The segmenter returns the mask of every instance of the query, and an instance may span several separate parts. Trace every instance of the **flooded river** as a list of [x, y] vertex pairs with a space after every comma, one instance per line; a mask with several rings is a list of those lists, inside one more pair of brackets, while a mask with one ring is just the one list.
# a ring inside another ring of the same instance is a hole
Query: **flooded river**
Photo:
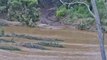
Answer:
[[[60, 43], [64, 45], [64, 48], [54, 48], [50, 47], [49, 49], [51, 50], [43, 50], [33, 49], [23, 48], [22, 46], [22, 51], [20, 52], [11, 52], [14, 54], [12, 54], [9, 52], [10, 53], [9, 58], [14, 60], [19, 60], [17, 59], [22, 60], [22, 59], [25, 60], [101, 60], [100, 55], [99, 43], [97, 37], [97, 33], [95, 32], [82, 31], [69, 29], [57, 29], [59, 30], [53, 29], [47, 29], [37, 28], [21, 27], [12, 26], [8, 27], [4, 27], [5, 32], [8, 33], [14, 33], [25, 34], [36, 35], [40, 37], [47, 38], [55, 38], [63, 40], [65, 42]], [[19, 43], [19, 41], [22, 42], [26, 41], [30, 42], [28, 41], [32, 42], [36, 42], [37, 41], [32, 41], [21, 38], [15, 38]], [[107, 51], [107, 34], [105, 34], [105, 45]], [[0, 53], [0, 57], [2, 56], [1, 54], [5, 55], [6, 51], [5, 53], [3, 52]], [[17, 57], [16, 56], [19, 56], [19, 58]], [[16, 59], [14, 58], [16, 57]], [[1, 60], [1, 57], [0, 59]]]
[[[98, 44], [97, 35], [97, 33], [96, 32], [92, 32], [82, 31], [69, 29], [65, 29], [53, 30], [55, 29], [51, 30], [53, 29], [48, 29], [36, 28], [22, 27], [18, 27], [12, 26], [10, 27], [5, 27], [4, 29], [6, 33], [23, 33], [36, 35], [40, 35], [42, 37], [48, 37], [52, 38], [50, 37], [54, 38], [58, 38], [64, 40], [66, 41], [64, 42], [76, 43], [78, 43], [83, 44], [81, 43], [86, 44]], [[105, 34], [105, 44], [107, 44], [107, 34]]]

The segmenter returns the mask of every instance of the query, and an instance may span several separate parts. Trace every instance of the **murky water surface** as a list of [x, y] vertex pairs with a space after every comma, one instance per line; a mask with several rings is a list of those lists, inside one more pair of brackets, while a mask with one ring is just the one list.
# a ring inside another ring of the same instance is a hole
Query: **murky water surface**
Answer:
[[[27, 55], [33, 55], [48, 56], [57, 56], [62, 57], [64, 58], [60, 60], [65, 60], [65, 58], [62, 56], [66, 56], [67, 59], [68, 56], [68, 59], [67, 60], [91, 60], [89, 59], [96, 60], [100, 60], [100, 53], [99, 46], [97, 38], [97, 33], [95, 32], [91, 32], [83, 31], [68, 29], [61, 29], [57, 30], [49, 29], [36, 28], [22, 27], [11, 26], [9, 27], [4, 27], [5, 32], [8, 33], [15, 33], [26, 34], [37, 35], [37, 36], [45, 38], [45, 37], [48, 38], [57, 38], [63, 40], [64, 42], [60, 44], [63, 44], [65, 48], [54, 48], [50, 47], [49, 49], [51, 50], [41, 50], [43, 51], [39, 50], [33, 49], [22, 48], [23, 51], [17, 53], [24, 55], [22, 54]], [[35, 41], [27, 39], [20, 38], [16, 38], [14, 39], [18, 42], [38, 42], [36, 41]], [[105, 34], [105, 46], [107, 49], [107, 34]], [[11, 38], [7, 38], [5, 39], [9, 39]], [[52, 60], [51, 58], [50, 60]]]

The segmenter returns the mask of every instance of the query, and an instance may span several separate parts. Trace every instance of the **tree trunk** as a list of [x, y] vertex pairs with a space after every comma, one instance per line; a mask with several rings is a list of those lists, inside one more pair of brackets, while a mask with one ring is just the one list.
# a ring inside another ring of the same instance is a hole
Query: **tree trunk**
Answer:
[[91, 2], [95, 16], [96, 21], [96, 25], [98, 33], [98, 37], [99, 41], [101, 54], [102, 58], [102, 60], [106, 60], [106, 57], [104, 45], [104, 36], [101, 24], [100, 16], [99, 15], [96, 3], [96, 0], [91, 0]]

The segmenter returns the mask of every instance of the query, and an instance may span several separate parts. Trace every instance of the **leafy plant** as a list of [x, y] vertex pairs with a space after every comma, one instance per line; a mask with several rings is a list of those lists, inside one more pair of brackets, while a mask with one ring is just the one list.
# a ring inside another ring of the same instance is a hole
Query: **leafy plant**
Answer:
[[82, 20], [77, 26], [76, 25], [77, 29], [82, 30], [89, 30], [94, 24], [95, 20], [92, 18], [85, 18], [87, 19], [82, 19]]
[[38, 1], [39, 0], [12, 0], [8, 1], [9, 8], [8, 11], [8, 16], [9, 20], [17, 20], [23, 23], [24, 24], [25, 24], [32, 27], [33, 25], [34, 27], [36, 23], [35, 22], [39, 20], [38, 17], [39, 19], [39, 15], [37, 7]]
[[65, 6], [64, 7], [63, 5], [59, 7], [56, 12], [56, 16], [59, 17], [63, 17], [67, 14], [67, 10]]
[[5, 13], [7, 10], [7, 1], [9, 0], [0, 0], [0, 13]]
[[3, 13], [5, 12], [7, 14], [8, 20], [17, 21], [21, 22], [26, 25], [31, 26], [31, 27], [36, 25], [35, 21], [36, 23], [39, 19], [38, 20], [39, 16], [39, 12], [37, 7], [38, 3], [38, 0], [0, 0], [0, 12]]

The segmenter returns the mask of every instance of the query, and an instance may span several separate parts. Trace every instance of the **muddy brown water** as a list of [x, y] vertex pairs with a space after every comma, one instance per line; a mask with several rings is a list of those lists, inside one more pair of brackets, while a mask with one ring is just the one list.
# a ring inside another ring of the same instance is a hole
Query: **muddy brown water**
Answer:
[[[23, 34], [21, 33], [30, 34], [37, 35], [42, 37], [57, 38], [64, 40], [64, 41], [70, 43], [68, 42], [72, 43], [76, 43], [91, 44], [98, 44], [97, 35], [97, 33], [95, 32], [91, 32], [83, 31], [68, 29], [61, 29], [57, 30], [53, 29], [54, 30], [50, 29], [46, 29], [36, 28], [22, 27], [11, 26], [9, 27], [5, 27], [4, 29], [6, 33], [19, 33]], [[105, 44], [107, 44], [107, 34], [105, 34]]]
[[[44, 50], [32, 49], [20, 47], [22, 48], [22, 51], [20, 52], [12, 52], [10, 53], [15, 53], [9, 56], [11, 60], [12, 59], [15, 60], [14, 57], [15, 56], [17, 56], [18, 53], [20, 55], [19, 58], [16, 57], [17, 59], [30, 60], [30, 59], [32, 60], [32, 58], [36, 58], [33, 60], [91, 60], [89, 59], [96, 60], [101, 60], [100, 53], [99, 44], [97, 43], [99, 43], [97, 39], [97, 33], [95, 32], [82, 31], [69, 29], [60, 29], [56, 30], [54, 29], [50, 29], [34, 28], [24, 27], [16, 26], [18, 27], [14, 26], [9, 26], [11, 27], [4, 27], [5, 32], [8, 33], [15, 33], [28, 34], [37, 35], [44, 38], [46, 37], [51, 38], [57, 38], [63, 40], [64, 40], [64, 42], [60, 44], [63, 44], [65, 48], [54, 48], [50, 47], [49, 49], [51, 50]], [[29, 40], [27, 39], [19, 38], [15, 38], [17, 42], [38, 42], [36, 41]], [[105, 34], [105, 45], [107, 51], [107, 34]], [[2, 54], [6, 56], [5, 54], [1, 53], [0, 52], [0, 56], [2, 56]], [[9, 39], [11, 38], [7, 38], [5, 39]]]

